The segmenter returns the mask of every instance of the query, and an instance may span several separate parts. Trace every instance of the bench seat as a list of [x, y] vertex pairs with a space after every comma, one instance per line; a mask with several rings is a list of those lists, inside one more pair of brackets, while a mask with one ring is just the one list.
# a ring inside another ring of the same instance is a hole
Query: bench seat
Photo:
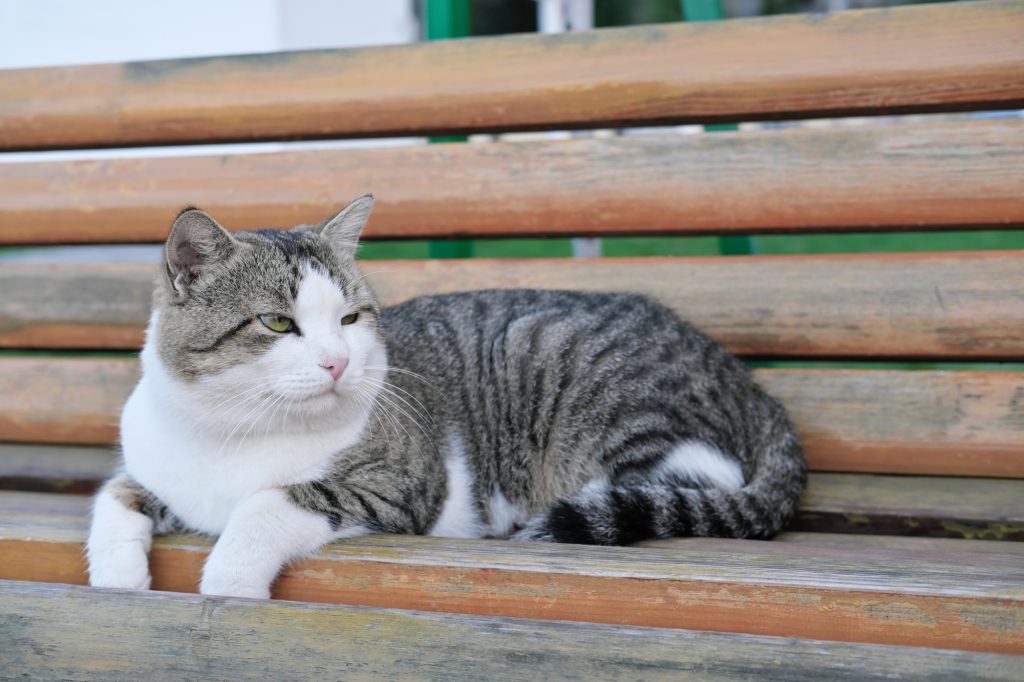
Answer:
[[928, 680], [968, 679], [1016, 681], [1024, 674], [1024, 657], [998, 654], [719, 633], [643, 627], [444, 614], [295, 602], [205, 598], [194, 595], [97, 590], [73, 586], [0, 581], [0, 639], [21, 645], [4, 658], [10, 668], [37, 679], [143, 679], [157, 669], [169, 677], [213, 679], [317, 679], [322, 677], [469, 680], [614, 679], [733, 681], [779, 675], [794, 681], [889, 679], [895, 677]]
[[[840, 547], [830, 535], [819, 546], [816, 534], [795, 534], [789, 541], [771, 542], [692, 538], [648, 543], [642, 548], [598, 548], [564, 545], [377, 535], [344, 541], [290, 567], [275, 585], [275, 598], [449, 612], [690, 629], [1024, 654], [1024, 549], [1016, 543], [924, 539], [919, 547], [908, 537], [898, 547], [869, 535], [848, 536]], [[4, 556], [0, 579], [86, 583], [82, 553], [88, 522], [87, 497], [6, 491], [0, 494], [0, 550]], [[154, 589], [194, 593], [202, 563], [213, 543], [197, 536], [172, 536], [157, 540], [151, 555]]]

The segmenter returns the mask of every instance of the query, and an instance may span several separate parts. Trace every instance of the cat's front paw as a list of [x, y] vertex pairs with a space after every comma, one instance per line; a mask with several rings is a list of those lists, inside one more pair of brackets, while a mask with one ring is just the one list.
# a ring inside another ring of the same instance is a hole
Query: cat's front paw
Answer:
[[105, 587], [138, 590], [146, 590], [150, 588], [151, 580], [146, 549], [142, 543], [129, 542], [119, 546], [102, 548], [89, 547], [89, 585], [96, 587]]
[[238, 597], [264, 599], [269, 599], [270, 595], [269, 586], [258, 585], [241, 581], [216, 579], [204, 577], [200, 586], [200, 593], [204, 595]]
[[237, 570], [216, 560], [217, 557], [211, 557], [204, 571], [200, 586], [200, 593], [204, 595], [270, 599], [270, 585], [257, 579], [242, 570]]

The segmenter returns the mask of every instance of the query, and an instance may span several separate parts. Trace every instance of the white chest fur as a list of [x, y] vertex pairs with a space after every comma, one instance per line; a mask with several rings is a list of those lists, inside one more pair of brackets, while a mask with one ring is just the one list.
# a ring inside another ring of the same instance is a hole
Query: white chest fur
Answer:
[[166, 504], [171, 512], [193, 529], [206, 533], [221, 534], [234, 508], [245, 499], [262, 490], [316, 480], [326, 472], [337, 453], [358, 440], [360, 429], [348, 425], [328, 430], [317, 429], [304, 433], [237, 433], [231, 436], [217, 430], [203, 430], [197, 426], [198, 416], [175, 409], [157, 383], [167, 380], [157, 371], [145, 375], [131, 396], [122, 414], [121, 435], [127, 473]]

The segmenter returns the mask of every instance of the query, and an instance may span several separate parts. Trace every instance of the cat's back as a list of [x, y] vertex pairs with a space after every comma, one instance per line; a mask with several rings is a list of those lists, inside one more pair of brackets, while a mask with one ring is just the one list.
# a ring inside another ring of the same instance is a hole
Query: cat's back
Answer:
[[420, 297], [383, 309], [382, 322], [386, 337], [396, 342], [396, 348], [441, 337], [456, 336], [468, 341], [476, 341], [481, 333], [493, 340], [516, 328], [530, 327], [535, 331], [582, 330], [614, 332], [628, 328], [636, 334], [657, 334], [695, 331], [683, 322], [667, 307], [645, 295], [622, 292], [593, 292], [534, 289], [489, 289]]

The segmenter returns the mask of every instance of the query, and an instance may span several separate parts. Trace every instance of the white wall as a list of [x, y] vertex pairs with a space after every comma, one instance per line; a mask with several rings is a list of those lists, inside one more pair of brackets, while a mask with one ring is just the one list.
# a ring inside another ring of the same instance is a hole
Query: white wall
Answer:
[[[419, 40], [419, 26], [413, 10], [413, 0], [0, 0], [0, 69], [92, 63], [403, 43]], [[231, 150], [238, 152], [270, 151], [290, 146], [322, 146], [400, 144], [420, 141], [398, 138], [374, 141], [245, 144], [118, 150], [74, 150], [33, 153], [0, 153], [0, 163], [119, 156], [179, 155]], [[159, 246], [80, 246], [42, 249], [5, 249], [0, 251], [0, 261], [42, 262], [75, 261], [159, 261]]]
[[0, 68], [8, 68], [214, 55], [411, 42], [418, 39], [418, 25], [413, 12], [413, 0], [0, 0]]

